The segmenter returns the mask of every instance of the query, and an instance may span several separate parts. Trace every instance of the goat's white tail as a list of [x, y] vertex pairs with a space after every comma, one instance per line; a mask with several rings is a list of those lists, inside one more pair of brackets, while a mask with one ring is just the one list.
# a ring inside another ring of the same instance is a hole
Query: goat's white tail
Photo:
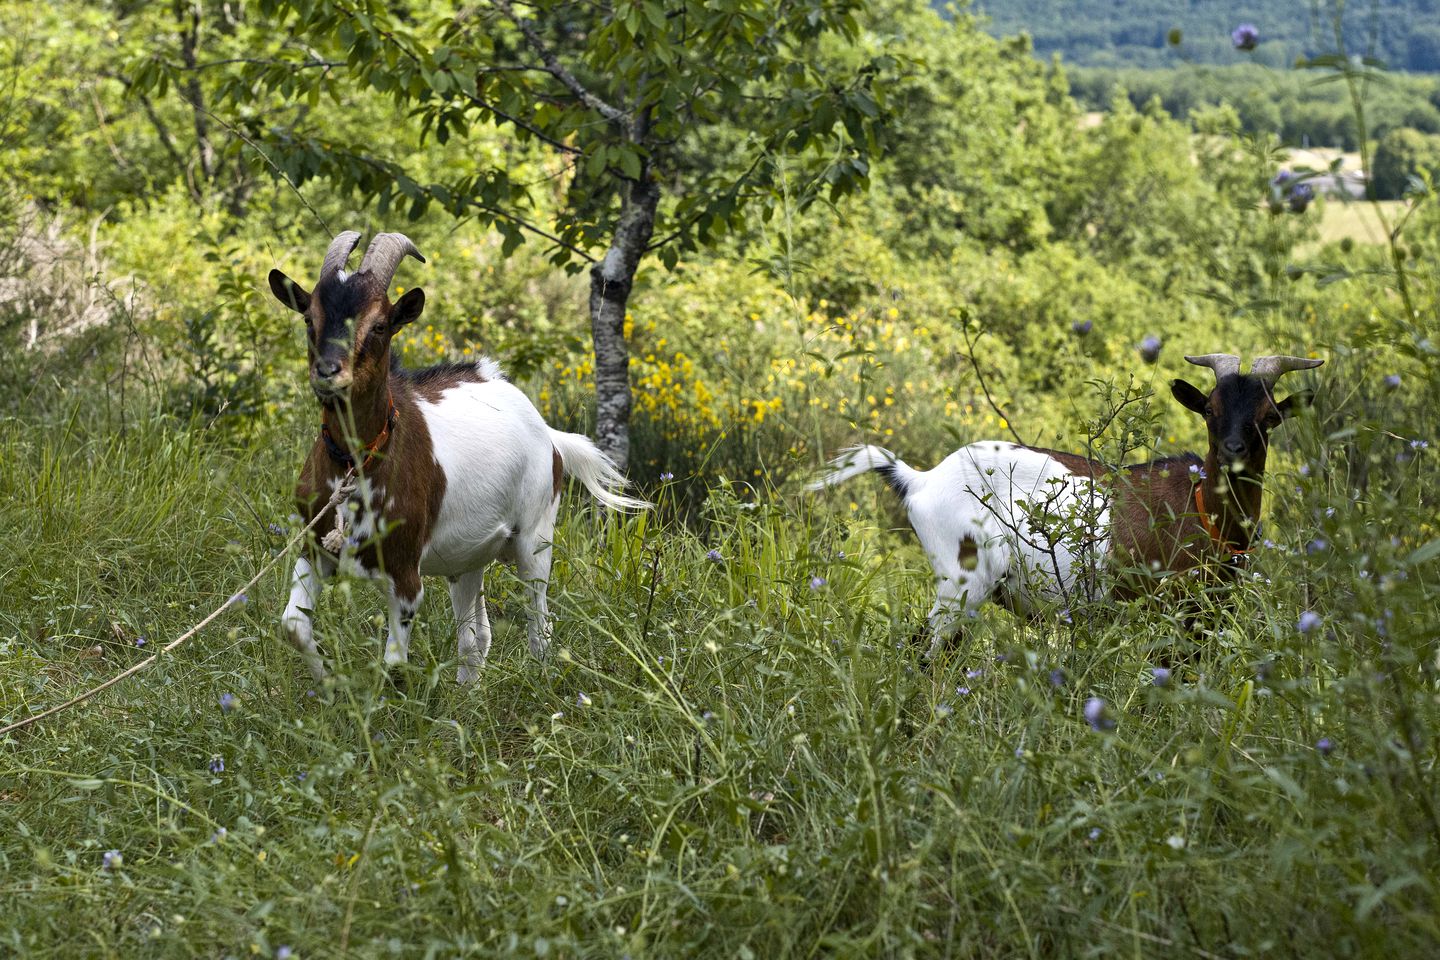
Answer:
[[625, 487], [628, 481], [616, 468], [613, 462], [586, 436], [558, 431], [551, 428], [550, 433], [552, 443], [561, 456], [565, 472], [579, 480], [596, 500], [607, 508], [625, 511], [647, 510], [652, 506], [649, 502], [614, 492]]
[[864, 473], [874, 471], [881, 474], [887, 483], [902, 499], [906, 497], [918, 477], [918, 473], [886, 448], [870, 445], [852, 447], [839, 455], [830, 463], [834, 470], [819, 480], [807, 485], [807, 489], [813, 491], [837, 485]]

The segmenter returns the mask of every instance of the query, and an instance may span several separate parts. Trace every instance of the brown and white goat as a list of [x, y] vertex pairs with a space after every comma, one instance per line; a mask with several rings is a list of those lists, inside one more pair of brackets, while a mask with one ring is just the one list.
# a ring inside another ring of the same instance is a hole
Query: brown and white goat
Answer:
[[[446, 576], [456, 620], [460, 683], [474, 680], [492, 639], [484, 597], [484, 570], [494, 560], [513, 562], [528, 592], [528, 646], [536, 657], [547, 651], [549, 632], [546, 592], [551, 563], [551, 541], [564, 473], [575, 475], [599, 502], [612, 509], [643, 509], [649, 504], [611, 492], [625, 483], [609, 459], [585, 436], [551, 430], [524, 393], [508, 382], [489, 358], [407, 371], [391, 360], [391, 338], [420, 315], [426, 298], [420, 289], [411, 289], [392, 304], [387, 291], [400, 261], [408, 255], [425, 262], [411, 241], [399, 233], [379, 233], [372, 240], [356, 273], [345, 272], [361, 234], [349, 230], [333, 239], [312, 292], [275, 269], [268, 275], [272, 291], [281, 302], [304, 316], [308, 330], [310, 384], [322, 408], [322, 426], [301, 471], [295, 501], [307, 523], [323, 508], [353, 466], [357, 487], [340, 507], [349, 535], [340, 549], [319, 549], [297, 560], [282, 625], [318, 680], [326, 672], [312, 633], [312, 616], [324, 578], [332, 574], [341, 555], [352, 556], [363, 572], [386, 582], [390, 629], [383, 656], [390, 665], [407, 660], [411, 626], [423, 596], [422, 575]], [[333, 516], [320, 520], [321, 531], [332, 527]]]
[[[1249, 374], [1240, 374], [1238, 356], [1215, 354], [1185, 359], [1215, 371], [1216, 387], [1207, 394], [1181, 379], [1172, 381], [1172, 394], [1182, 405], [1206, 418], [1210, 444], [1205, 457], [1186, 453], [1145, 464], [1116, 468], [1083, 456], [1000, 441], [980, 441], [959, 449], [930, 471], [915, 471], [883, 447], [863, 446], [845, 452], [832, 463], [836, 469], [809, 488], [830, 487], [870, 470], [880, 473], [905, 504], [912, 525], [926, 551], [937, 579], [937, 599], [929, 615], [931, 657], [954, 632], [959, 618], [993, 597], [1017, 612], [1031, 612], [1040, 598], [1063, 601], [1078, 589], [1093, 596], [1101, 586], [1090, 574], [1102, 557], [1120, 569], [1140, 569], [1155, 575], [1184, 571], [1212, 561], [1235, 562], [1247, 552], [1259, 520], [1269, 431], [1310, 401], [1306, 392], [1275, 401], [1273, 385], [1284, 372], [1317, 367], [1324, 361], [1280, 356], [1256, 358]], [[1132, 596], [1153, 588], [1154, 578], [1118, 577], [1110, 589], [1113, 596]]]

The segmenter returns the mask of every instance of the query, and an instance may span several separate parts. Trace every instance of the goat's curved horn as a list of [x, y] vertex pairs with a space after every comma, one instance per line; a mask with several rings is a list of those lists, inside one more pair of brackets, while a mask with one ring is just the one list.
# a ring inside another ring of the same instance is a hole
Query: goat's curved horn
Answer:
[[372, 276], [379, 280], [384, 288], [388, 289], [400, 262], [408, 254], [423, 263], [427, 262], [410, 239], [403, 234], [397, 233], [379, 233], [372, 239], [362, 260], [360, 272], [370, 271]]
[[329, 246], [322, 265], [319, 279], [322, 281], [334, 275], [345, 267], [350, 257], [361, 238], [361, 234], [356, 231], [346, 231], [337, 235]]
[[1239, 373], [1240, 361], [1239, 356], [1224, 354], [1209, 354], [1211, 355], [1191, 356], [1186, 355], [1184, 359], [1193, 364], [1211, 368], [1215, 375], [1217, 382], [1225, 376]]
[[1273, 385], [1280, 376], [1291, 371], [1315, 368], [1323, 364], [1324, 360], [1284, 356], [1266, 356], [1257, 358], [1253, 361], [1250, 372], [1252, 376], [1258, 377], [1268, 385]]

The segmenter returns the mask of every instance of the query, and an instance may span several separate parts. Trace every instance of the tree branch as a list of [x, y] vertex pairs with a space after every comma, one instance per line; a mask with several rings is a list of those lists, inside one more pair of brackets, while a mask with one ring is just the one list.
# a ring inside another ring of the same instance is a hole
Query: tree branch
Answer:
[[548, 48], [530, 23], [517, 15], [508, 0], [491, 0], [518, 28], [528, 44], [541, 59], [549, 73], [576, 96], [580, 101], [612, 123], [622, 127], [626, 126], [627, 113], [611, 105], [592, 92], [561, 64], [553, 52]]

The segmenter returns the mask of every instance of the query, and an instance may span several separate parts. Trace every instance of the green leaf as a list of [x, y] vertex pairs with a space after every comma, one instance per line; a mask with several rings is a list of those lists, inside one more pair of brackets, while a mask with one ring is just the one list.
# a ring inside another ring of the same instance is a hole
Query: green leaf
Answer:
[[1417, 566], [1440, 556], [1440, 537], [1418, 548], [1407, 557], [1404, 562], [1406, 566]]

